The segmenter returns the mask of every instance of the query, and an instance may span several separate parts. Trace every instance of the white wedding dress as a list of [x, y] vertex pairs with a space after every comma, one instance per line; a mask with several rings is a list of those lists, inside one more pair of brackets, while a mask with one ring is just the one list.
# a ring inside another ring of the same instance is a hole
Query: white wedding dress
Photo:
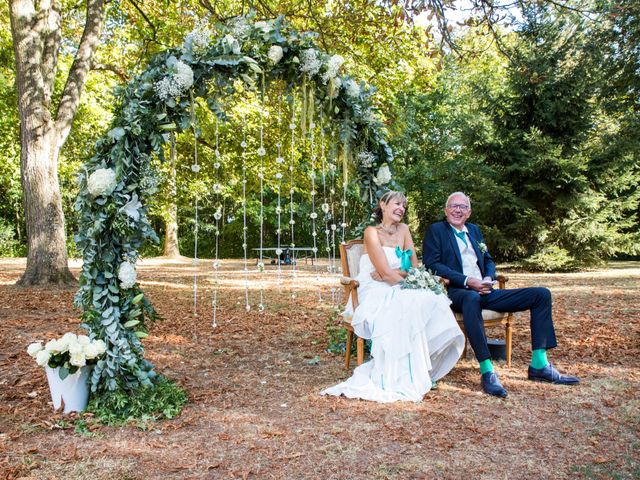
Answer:
[[[358, 289], [359, 304], [353, 313], [352, 326], [359, 337], [372, 340], [371, 349], [371, 360], [357, 367], [350, 378], [339, 384], [321, 391], [323, 395], [343, 395], [349, 398], [357, 398], [379, 402], [410, 401], [418, 402], [432, 388], [432, 383], [446, 375], [454, 366], [460, 357], [464, 347], [464, 335], [457, 324], [449, 306], [451, 302], [445, 294], [437, 295], [431, 291], [420, 289], [401, 289], [399, 285], [390, 286], [385, 282], [372, 280], [370, 273], [375, 270], [367, 254], [361, 256], [359, 273], [356, 279], [361, 283]], [[382, 247], [391, 268], [400, 268], [400, 261], [392, 247]], [[348, 303], [347, 312], [352, 307]]]

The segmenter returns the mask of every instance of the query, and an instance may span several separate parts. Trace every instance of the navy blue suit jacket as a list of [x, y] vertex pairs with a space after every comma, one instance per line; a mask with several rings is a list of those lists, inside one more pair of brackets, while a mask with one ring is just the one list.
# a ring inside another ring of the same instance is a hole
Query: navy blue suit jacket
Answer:
[[[466, 277], [463, 273], [462, 260], [455, 234], [450, 224], [445, 220], [430, 225], [425, 235], [423, 245], [423, 262], [426, 268], [450, 281], [450, 287], [459, 288], [465, 288], [464, 282]], [[478, 243], [485, 243], [484, 238], [478, 226], [471, 223], [466, 223], [469, 238], [472, 246], [478, 258], [478, 265], [483, 277], [495, 278], [496, 273], [495, 264], [487, 249], [482, 253], [478, 247]]]

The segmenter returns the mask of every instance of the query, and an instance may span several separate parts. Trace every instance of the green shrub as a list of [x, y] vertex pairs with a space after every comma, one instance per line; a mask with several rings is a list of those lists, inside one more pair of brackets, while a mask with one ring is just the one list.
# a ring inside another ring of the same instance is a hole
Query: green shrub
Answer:
[[127, 423], [135, 423], [143, 429], [148, 422], [165, 418], [169, 419], [178, 416], [187, 400], [186, 392], [173, 382], [160, 376], [153, 386], [140, 388], [134, 391], [127, 391], [120, 389], [113, 391], [107, 391], [93, 395], [86, 412], [93, 413], [104, 425], [119, 425]]
[[15, 231], [13, 226], [0, 218], [0, 256], [18, 256], [22, 254], [24, 249], [15, 238]]
[[529, 257], [523, 261], [523, 267], [528, 270], [533, 271], [542, 271], [546, 272], [559, 271], [566, 271], [575, 270], [577, 266], [576, 261], [567, 250], [554, 245], [549, 245]]

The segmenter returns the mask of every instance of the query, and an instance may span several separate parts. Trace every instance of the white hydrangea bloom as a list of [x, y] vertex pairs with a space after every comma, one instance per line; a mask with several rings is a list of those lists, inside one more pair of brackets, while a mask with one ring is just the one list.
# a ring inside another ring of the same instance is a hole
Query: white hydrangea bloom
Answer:
[[123, 289], [127, 289], [132, 288], [135, 284], [137, 275], [135, 267], [132, 263], [126, 261], [121, 263], [119, 268], [118, 277], [120, 281], [120, 287]]
[[186, 91], [193, 85], [194, 77], [193, 72], [190, 66], [172, 56], [167, 59], [166, 64], [169, 70], [169, 74], [157, 82], [154, 87], [159, 97], [164, 100], [177, 97]]
[[116, 172], [110, 168], [100, 168], [93, 172], [89, 177], [87, 181], [87, 189], [93, 198], [103, 195], [110, 195], [117, 185], [116, 178]]
[[329, 60], [327, 64], [327, 69], [322, 76], [323, 83], [327, 83], [331, 79], [336, 77], [338, 73], [344, 62], [344, 58], [340, 55], [333, 55]]
[[267, 55], [272, 64], [277, 64], [283, 57], [283, 48], [278, 45], [274, 45], [270, 47]]
[[385, 164], [383, 164], [378, 171], [376, 176], [373, 181], [378, 185], [384, 185], [390, 182], [392, 177], [389, 167]]
[[300, 68], [301, 72], [308, 74], [310, 76], [316, 75], [319, 71], [322, 65], [322, 63], [318, 56], [318, 52], [314, 49], [310, 48], [305, 50], [301, 53], [301, 64]]

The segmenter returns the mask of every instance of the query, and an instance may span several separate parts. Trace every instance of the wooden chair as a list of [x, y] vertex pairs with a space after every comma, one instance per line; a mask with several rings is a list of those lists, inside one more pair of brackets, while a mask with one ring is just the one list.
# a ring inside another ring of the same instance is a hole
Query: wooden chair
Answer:
[[[359, 272], [359, 262], [364, 250], [364, 240], [356, 239], [340, 245], [340, 253], [343, 276], [340, 281], [345, 291], [345, 300], [351, 298], [353, 311], [358, 305], [358, 297], [357, 290], [360, 284], [355, 278]], [[505, 332], [506, 366], [511, 367], [513, 322], [514, 316], [512, 312], [499, 312], [483, 309], [482, 316], [486, 327], [504, 326]], [[348, 370], [350, 365], [351, 349], [354, 336], [356, 337], [357, 365], [361, 365], [364, 360], [364, 340], [356, 335], [351, 325], [351, 315], [344, 313], [342, 319], [347, 330], [347, 339], [345, 353], [345, 366]], [[465, 335], [465, 344], [463, 355], [466, 355], [468, 341], [464, 327], [462, 313], [454, 312], [455, 318]], [[497, 275], [498, 287], [504, 289], [509, 278], [503, 275]], [[440, 279], [446, 287], [449, 282], [445, 279]]]
[[[505, 330], [506, 367], [511, 367], [512, 347], [512, 342], [513, 324], [514, 316], [512, 312], [497, 312], [492, 310], [482, 309], [482, 317], [484, 321], [485, 327], [490, 327], [503, 326]], [[463, 356], [466, 356], [468, 341], [464, 326], [463, 317], [462, 313], [454, 312], [455, 318], [465, 335], [465, 343]], [[501, 275], [497, 275], [498, 285], [500, 289], [505, 289], [508, 281], [508, 277]], [[448, 283], [446, 279], [441, 279], [446, 287]]]
[[[358, 295], [357, 290], [359, 286], [359, 282], [355, 279], [359, 272], [359, 263], [364, 250], [364, 241], [361, 239], [355, 239], [339, 246], [343, 277], [341, 279], [341, 284], [344, 288], [346, 302], [350, 297], [352, 304], [352, 311], [358, 306]], [[350, 368], [351, 348], [354, 336], [356, 337], [357, 364], [360, 365], [364, 362], [364, 340], [356, 335], [351, 324], [351, 314], [343, 313], [342, 319], [347, 330], [347, 338], [345, 350], [345, 368]]]

